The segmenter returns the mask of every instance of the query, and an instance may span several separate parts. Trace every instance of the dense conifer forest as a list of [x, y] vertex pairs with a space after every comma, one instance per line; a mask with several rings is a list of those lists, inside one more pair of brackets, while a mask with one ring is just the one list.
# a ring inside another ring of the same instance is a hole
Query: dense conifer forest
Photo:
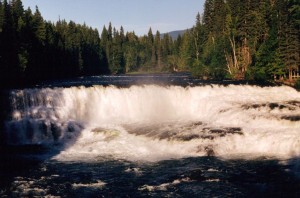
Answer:
[[189, 29], [181, 36], [174, 40], [167, 34], [162, 34], [158, 31], [153, 33], [150, 27], [148, 34], [139, 37], [133, 32], [125, 32], [124, 28], [117, 29], [110, 23], [102, 28], [101, 33], [96, 29], [92, 28], [85, 24], [77, 24], [71, 21], [60, 20], [56, 22], [45, 21], [37, 6], [34, 11], [29, 8], [25, 9], [21, 0], [0, 0], [0, 82], [3, 87], [13, 87], [22, 84], [31, 84], [39, 81], [88, 75], [115, 74], [134, 72], [166, 72], [189, 71], [196, 76], [205, 79], [251, 79], [260, 81], [264, 80], [285, 79], [293, 80], [299, 74], [300, 64], [300, 0], [206, 0], [203, 14], [196, 16], [195, 25]]

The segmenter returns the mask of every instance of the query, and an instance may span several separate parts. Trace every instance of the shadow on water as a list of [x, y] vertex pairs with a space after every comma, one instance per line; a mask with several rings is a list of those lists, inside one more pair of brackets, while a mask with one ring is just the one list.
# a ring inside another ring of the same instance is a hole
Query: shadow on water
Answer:
[[[233, 159], [224, 160], [216, 157], [197, 157], [193, 158], [161, 161], [153, 163], [137, 162], [131, 162], [119, 160], [102, 160], [95, 162], [63, 162], [49, 161], [43, 164], [29, 164], [23, 168], [23, 172], [19, 172], [14, 175], [20, 176], [19, 183], [23, 182], [28, 189], [40, 188], [45, 190], [45, 195], [69, 197], [300, 197], [300, 179], [291, 171], [294, 165], [288, 164], [284, 164], [279, 160], [262, 158], [253, 160]], [[7, 182], [7, 187], [14, 191], [19, 190], [20, 186]]]
[[198, 158], [191, 158], [179, 160], [172, 160], [160, 162], [156, 164], [143, 167], [149, 171], [145, 171], [143, 177], [148, 179], [148, 183], [141, 188], [145, 192], [152, 196], [164, 196], [203, 197], [300, 197], [300, 178], [297, 178], [292, 170], [294, 165], [288, 163], [284, 164], [279, 160], [272, 160], [263, 158], [252, 160], [246, 160], [240, 159], [232, 160], [224, 160], [214, 157], [200, 157]]
[[23, 145], [19, 146], [5, 145], [5, 144], [0, 146], [0, 189], [9, 189], [12, 182], [14, 182], [15, 178], [23, 175], [27, 175], [29, 170], [31, 171], [39, 168], [41, 164], [45, 163], [53, 157], [57, 155], [67, 147], [61, 146], [60, 145], [60, 149], [53, 149], [48, 146], [42, 145]]
[[[47, 127], [44, 120], [44, 122], [29, 116], [25, 116], [18, 120], [13, 120], [12, 116], [11, 90], [0, 90], [0, 110], [1, 108], [0, 117], [0, 196], [3, 189], [9, 189], [11, 184], [16, 177], [28, 174], [28, 171], [36, 169], [43, 163], [49, 160], [54, 156], [58, 155], [59, 153], [75, 143], [83, 128], [80, 124], [75, 126], [72, 122], [67, 123], [64, 130], [58, 127], [55, 122], [51, 121]], [[37, 131], [47, 138], [46, 143], [37, 143], [39, 142], [30, 143], [30, 139], [34, 139], [34, 131]], [[11, 125], [8, 130], [7, 125]], [[76, 127], [76, 132], [74, 128], [74, 127]]]

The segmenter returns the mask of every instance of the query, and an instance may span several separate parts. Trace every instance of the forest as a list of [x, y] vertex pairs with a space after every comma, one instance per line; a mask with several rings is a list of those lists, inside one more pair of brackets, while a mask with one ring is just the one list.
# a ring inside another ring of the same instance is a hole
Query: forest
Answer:
[[241, 80], [246, 79], [259, 81], [274, 80], [290, 80], [299, 79], [300, 61], [300, 0], [206, 0], [203, 14], [198, 13], [195, 17], [195, 25], [173, 40], [170, 35], [152, 31], [151, 27], [146, 35], [138, 36], [134, 32], [125, 32], [124, 28], [117, 29], [110, 23], [100, 31], [85, 24], [77, 24], [72, 21], [66, 21], [62, 19], [56, 22], [45, 21], [37, 6], [33, 12], [30, 8], [25, 9], [21, 0], [0, 0], [0, 81], [1, 87], [14, 87], [22, 85], [28, 85], [38, 82], [47, 80], [69, 78], [81, 76], [108, 74], [118, 74], [140, 72], [173, 72], [188, 71], [198, 78], [207, 79], [226, 79]]

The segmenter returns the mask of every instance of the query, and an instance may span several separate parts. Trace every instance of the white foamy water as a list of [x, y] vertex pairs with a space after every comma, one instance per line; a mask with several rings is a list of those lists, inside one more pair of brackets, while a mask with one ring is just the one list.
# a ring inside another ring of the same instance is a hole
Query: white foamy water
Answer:
[[293, 89], [285, 86], [280, 87], [230, 86], [204, 86], [183, 88], [178, 86], [165, 87], [153, 85], [133, 86], [128, 88], [106, 87], [99, 86], [45, 89], [29, 89], [11, 92], [12, 109], [11, 120], [7, 122], [7, 133], [8, 141], [12, 144], [32, 144], [63, 145], [62, 152], [53, 158], [60, 160], [96, 160], [100, 157], [110, 157], [129, 160], [137, 160], [154, 161], [167, 159], [209, 155], [224, 156], [263, 156], [293, 158], [300, 155], [300, 93]]

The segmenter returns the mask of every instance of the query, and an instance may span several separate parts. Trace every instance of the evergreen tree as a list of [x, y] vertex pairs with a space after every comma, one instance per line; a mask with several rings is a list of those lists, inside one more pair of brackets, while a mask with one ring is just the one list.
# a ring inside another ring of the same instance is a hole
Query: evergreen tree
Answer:
[[35, 35], [35, 37], [40, 44], [44, 44], [46, 33], [44, 20], [37, 6], [34, 14], [33, 17], [32, 25], [33, 31]]
[[159, 70], [163, 69], [161, 68], [162, 66], [162, 49], [160, 36], [160, 32], [158, 30], [155, 35], [154, 45], [155, 51], [155, 56], [156, 62], [155, 66], [156, 65], [158, 69]]
[[120, 40], [122, 46], [125, 41], [125, 35], [123, 26], [121, 26], [120, 29]]
[[137, 70], [140, 65], [139, 64], [138, 59], [139, 61], [138, 52], [138, 38], [133, 31], [129, 33], [127, 31], [126, 38], [126, 42], [124, 47], [125, 71], [126, 73], [135, 70]]
[[112, 53], [113, 38], [112, 25], [113, 24], [109, 23], [108, 32], [108, 40], [105, 51], [106, 51], [106, 55], [107, 57], [108, 63], [110, 70], [110, 72], [114, 72], [112, 71], [113, 63], [113, 51]]
[[4, 7], [2, 3], [2, 1], [0, 1], [0, 36], [1, 34], [1, 33], [3, 29], [2, 30], [4, 18]]
[[300, 2], [298, 1], [297, 1], [292, 0], [288, 1], [288, 27], [287, 31], [288, 35], [288, 41], [287, 52], [289, 56], [288, 57], [288, 62], [286, 63], [289, 69], [289, 78], [292, 79], [291, 75], [293, 75], [297, 73], [299, 73], [300, 67], [300, 27], [299, 23], [300, 17], [299, 11], [300, 13]]
[[23, 19], [22, 18], [24, 13], [24, 10], [23, 5], [21, 1], [22, 0], [12, 0], [11, 3], [12, 14], [15, 25], [16, 30], [18, 27], [18, 22]]
[[1, 80], [5, 83], [9, 84], [18, 79], [18, 52], [17, 33], [16, 31], [12, 13], [11, 5], [5, 0], [4, 0], [3, 5], [3, 21], [1, 37], [1, 45], [0, 49], [1, 59], [0, 66]]
[[108, 65], [108, 57], [109, 55], [107, 51], [108, 36], [108, 32], [105, 26], [104, 26], [102, 30], [101, 37], [100, 46], [102, 50], [103, 55], [102, 58], [104, 63]]
[[110, 72], [115, 74], [136, 71], [190, 71], [201, 78], [224, 78], [225, 74], [230, 78], [239, 79], [247, 78], [259, 80], [282, 78], [286, 76], [291, 79], [300, 69], [300, 35], [299, 31], [300, 23], [300, 3], [296, 0], [268, 0], [264, 1], [254, 0], [206, 0], [203, 17], [198, 12], [195, 25], [183, 35], [174, 40], [167, 34], [161, 35], [158, 30], [154, 36], [151, 27], [146, 35], [139, 37], [133, 32], [125, 33], [123, 26], [118, 32], [110, 22], [108, 28], [104, 26], [100, 37], [98, 31], [85, 24], [81, 25], [71, 21], [60, 20], [56, 23], [45, 22], [37, 6], [34, 14], [30, 9], [24, 10], [21, 0], [0, 0], [0, 80], [2, 86], [11, 85], [50, 79], [70, 77], [81, 75], [96, 75]]
[[168, 62], [169, 57], [173, 54], [174, 50], [174, 44], [172, 40], [172, 37], [167, 34], [164, 34], [163, 37], [162, 42], [161, 40], [162, 46], [162, 61], [164, 64], [163, 70], [166, 71], [172, 71], [172, 65], [170, 68]]
[[155, 47], [154, 44], [154, 38], [151, 27], [150, 28], [148, 32], [148, 36], [147, 40], [148, 40], [147, 46], [149, 49], [148, 58], [149, 56], [151, 61], [150, 62], [151, 65], [150, 66], [152, 67], [156, 65]]
[[189, 66], [190, 66], [194, 63], [193, 62], [192, 56], [194, 55], [193, 44], [194, 40], [191, 31], [188, 30], [183, 36], [182, 39], [181, 44], [179, 48], [178, 63], [178, 70], [180, 71], [184, 71], [188, 70]]
[[111, 41], [112, 41], [113, 33], [112, 29], [113, 31], [113, 28], [111, 23], [110, 21], [108, 28], [108, 40]]
[[215, 15], [214, 4], [214, 0], [206, 0], [204, 6], [204, 12], [203, 21], [205, 26], [206, 34], [206, 35], [210, 35], [210, 37], [213, 37], [212, 33], [213, 33], [214, 24], [213, 17]]
[[293, 74], [299, 71], [299, 52], [300, 54], [299, 45], [300, 45], [299, 40], [299, 26], [297, 26], [297, 16], [293, 13], [295, 6], [297, 7], [297, 3], [293, 1], [278, 0], [276, 3], [278, 14], [278, 22], [279, 20], [278, 26], [279, 32], [278, 30], [279, 50], [281, 59], [284, 64], [286, 69], [288, 73], [288, 77], [291, 81]]

